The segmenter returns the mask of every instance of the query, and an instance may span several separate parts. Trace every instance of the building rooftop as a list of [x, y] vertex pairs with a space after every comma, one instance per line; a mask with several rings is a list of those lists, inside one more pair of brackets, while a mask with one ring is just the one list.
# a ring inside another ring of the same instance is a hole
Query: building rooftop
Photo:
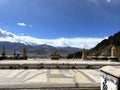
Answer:
[[42, 69], [38, 70], [36, 69], [32, 69], [26, 70], [23, 69], [19, 70], [0, 70], [0, 88], [5, 88], [5, 86], [11, 88], [9, 87], [14, 88], [21, 88], [26, 86], [26, 84], [28, 88], [32, 88], [36, 86], [36, 88], [45, 87], [81, 87], [81, 85], [88, 85], [89, 87], [93, 85], [93, 84], [97, 86], [95, 87], [100, 87], [100, 80], [99, 71], [97, 70], [90, 70], [84, 69], [86, 70], [79, 69], [75, 70], [77, 69], [68, 69], [70, 70], [64, 69]]
[[60, 68], [62, 69], [46, 69], [34, 68], [36, 66], [39, 64], [41, 65], [41, 63], [46, 65], [44, 66], [49, 66], [48, 64], [50, 64], [50, 66], [56, 65], [58, 65], [60, 64], [64, 66], [68, 64], [70, 66], [74, 64], [76, 66], [89, 65], [93, 66], [98, 67], [98, 65], [103, 65], [107, 66], [108, 65], [112, 65], [119, 66], [120, 64], [120, 62], [101, 61], [92, 61], [86, 60], [82, 61], [79, 59], [74, 60], [70, 59], [69, 60], [67, 59], [54, 60], [48, 59], [29, 59], [27, 60], [4, 60], [0, 61], [0, 67], [5, 66], [5, 63], [7, 67], [8, 66], [10, 65], [10, 67], [15, 65], [19, 64], [23, 66], [26, 65], [24, 66], [32, 67], [33, 65], [33, 68], [28, 68], [26, 69], [21, 68], [9, 69], [10, 68], [6, 69], [4, 68], [3, 70], [1, 67], [0, 72], [0, 88], [37, 88], [41, 88], [56, 87], [60, 88], [61, 87], [70, 87], [74, 88], [87, 87], [87, 88], [91, 87], [95, 88], [96, 87], [100, 89], [100, 75], [99, 68], [89, 69], [91, 68], [86, 68], [82, 69], [78, 68], [65, 69]]

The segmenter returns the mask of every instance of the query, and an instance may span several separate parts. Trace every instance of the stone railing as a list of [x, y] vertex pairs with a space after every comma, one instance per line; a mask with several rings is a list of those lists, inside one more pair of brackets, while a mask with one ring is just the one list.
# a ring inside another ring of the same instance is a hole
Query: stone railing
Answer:
[[110, 64], [112, 63], [106, 64], [105, 63], [103, 64], [104, 63], [98, 64], [90, 63], [92, 64], [88, 63], [90, 64], [84, 63], [80, 63], [78, 64], [74, 63], [76, 64], [72, 63], [59, 63], [61, 64], [53, 63], [55, 64], [49, 63], [50, 64], [42, 63], [33, 64], [35, 63], [31, 64], [33, 63], [28, 64], [30, 63], [24, 64], [20, 64], [12, 63], [14, 64], [5, 63], [7, 64], [3, 63], [0, 63], [0, 69], [98, 69], [102, 67], [108, 65], [114, 66], [118, 65], [116, 66], [120, 65], [120, 63]]

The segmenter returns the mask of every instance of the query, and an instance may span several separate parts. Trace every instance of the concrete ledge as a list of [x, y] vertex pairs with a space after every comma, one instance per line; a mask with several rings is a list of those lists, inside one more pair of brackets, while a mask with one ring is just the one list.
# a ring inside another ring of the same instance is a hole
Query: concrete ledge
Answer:
[[120, 78], [120, 66], [114, 67], [116, 66], [112, 67], [114, 66], [106, 66], [102, 68], [99, 70], [109, 75], [113, 76], [117, 78]]
[[38, 83], [40, 84], [36, 83], [30, 83], [28, 84], [0, 84], [0, 89], [5, 89], [9, 88], [10, 89], [18, 89], [22, 88], [23, 90], [23, 88], [28, 89], [34, 89], [47, 88], [47, 89], [50, 88], [99, 88], [100, 90], [100, 83], [67, 83], [69, 84], [65, 83], [61, 83], [63, 84], [59, 83], [60, 84], [53, 83]]
[[110, 65], [111, 66], [120, 66], [120, 62], [116, 62], [102, 61], [87, 61], [73, 60], [75, 61], [71, 60], [58, 60], [60, 61], [56, 60], [53, 61], [49, 60], [44, 60], [46, 61], [40, 60], [35, 60], [37, 61], [33, 60], [26, 60], [28, 61], [24, 60], [19, 60], [21, 61], [15, 60], [11, 61], [9, 60], [3, 61], [5, 60], [1, 61], [0, 62], [0, 69], [98, 69], [104, 66]]

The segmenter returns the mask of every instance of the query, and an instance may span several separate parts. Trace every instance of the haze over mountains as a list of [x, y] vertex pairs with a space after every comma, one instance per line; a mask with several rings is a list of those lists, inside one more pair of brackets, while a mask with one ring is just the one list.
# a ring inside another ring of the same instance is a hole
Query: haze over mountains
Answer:
[[84, 38], [65, 38], [51, 39], [43, 39], [35, 38], [30, 36], [16, 35], [10, 32], [8, 32], [4, 30], [0, 29], [0, 41], [4, 41], [13, 42], [23, 43], [27, 45], [40, 45], [44, 44], [53, 46], [58, 47], [73, 47], [82, 48], [86, 48], [88, 49], [93, 47], [97, 44], [102, 40], [105, 38], [88, 38], [90, 37], [86, 38], [88, 37]]

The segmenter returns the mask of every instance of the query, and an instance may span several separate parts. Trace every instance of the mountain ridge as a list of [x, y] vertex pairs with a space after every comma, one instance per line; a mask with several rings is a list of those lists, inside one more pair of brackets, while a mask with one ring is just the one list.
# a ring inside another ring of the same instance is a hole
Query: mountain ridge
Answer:
[[99, 38], [83, 37], [84, 38], [80, 37], [66, 38], [62, 37], [54, 39], [42, 39], [29, 36], [21, 35], [17, 35], [7, 31], [0, 29], [0, 41], [6, 41], [10, 42], [23, 43], [27, 45], [40, 45], [45, 44], [50, 45], [56, 47], [69, 47], [67, 46], [71, 47], [84, 48], [84, 47], [89, 48], [93, 47], [99, 42], [102, 40], [103, 40], [103, 38]]
[[120, 31], [118, 31], [118, 32], [108, 37], [108, 39], [105, 39], [103, 40], [99, 43], [93, 48], [88, 52], [88, 55], [92, 55], [93, 53], [98, 56], [100, 56], [103, 52], [105, 56], [110, 56], [111, 54], [111, 49], [114, 45], [116, 49], [119, 56], [120, 50]]
[[6, 54], [9, 55], [13, 55], [13, 51], [16, 50], [17, 53], [21, 53], [22, 55], [22, 51], [24, 47], [26, 47], [28, 51], [28, 57], [32, 57], [31, 58], [35, 57], [38, 58], [36, 57], [40, 58], [38, 57], [42, 58], [46, 58], [47, 56], [47, 58], [51, 56], [49, 55], [53, 52], [52, 51], [56, 50], [60, 53], [61, 57], [65, 57], [64, 58], [69, 54], [80, 50], [82, 49], [71, 47], [56, 47], [45, 44], [39, 45], [32, 45], [34, 46], [30, 45], [26, 45], [22, 43], [10, 42], [0, 42], [0, 50], [2, 50], [2, 47], [5, 46], [6, 50]]

